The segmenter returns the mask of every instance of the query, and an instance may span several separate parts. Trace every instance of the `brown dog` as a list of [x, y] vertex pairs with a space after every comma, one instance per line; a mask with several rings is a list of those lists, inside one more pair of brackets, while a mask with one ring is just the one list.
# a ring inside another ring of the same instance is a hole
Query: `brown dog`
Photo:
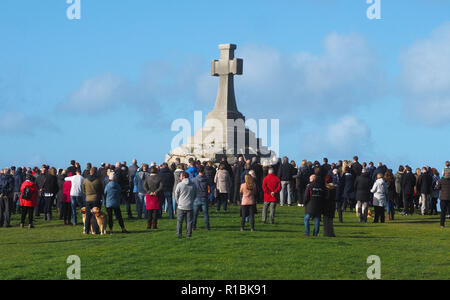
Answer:
[[[91, 209], [92, 216], [90, 228], [91, 234], [94, 235], [96, 234], [93, 227], [93, 223], [94, 219], [93, 218], [96, 220], [99, 227], [100, 233], [102, 235], [106, 234], [107, 217], [105, 213], [101, 211], [98, 207], [93, 207], [95, 208]], [[84, 206], [81, 210], [83, 221], [84, 226], [85, 226], [86, 214], [86, 209]]]

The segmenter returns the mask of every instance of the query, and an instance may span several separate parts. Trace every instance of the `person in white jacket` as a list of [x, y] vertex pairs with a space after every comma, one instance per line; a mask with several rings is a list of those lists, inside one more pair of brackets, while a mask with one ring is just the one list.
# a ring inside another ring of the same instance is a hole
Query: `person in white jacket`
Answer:
[[82, 190], [82, 186], [84, 181], [84, 177], [81, 176], [81, 173], [78, 169], [75, 176], [67, 177], [66, 176], [65, 181], [71, 181], [72, 183], [70, 194], [72, 211], [72, 222], [73, 226], [77, 226], [77, 207], [84, 207], [85, 205]]
[[385, 208], [387, 200], [387, 187], [386, 183], [383, 178], [383, 174], [379, 173], [377, 176], [377, 179], [372, 188], [370, 192], [374, 194], [373, 197], [373, 203], [375, 211], [375, 214], [374, 223], [378, 223], [378, 220], [381, 219], [381, 223], [385, 223]]

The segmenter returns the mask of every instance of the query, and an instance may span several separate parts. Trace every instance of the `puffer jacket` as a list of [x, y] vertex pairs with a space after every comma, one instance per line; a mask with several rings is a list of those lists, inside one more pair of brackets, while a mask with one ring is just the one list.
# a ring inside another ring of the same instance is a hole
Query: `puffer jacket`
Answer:
[[116, 182], [114, 181], [110, 181], [106, 186], [104, 192], [105, 197], [104, 198], [104, 204], [106, 208], [118, 208], [120, 207], [121, 197], [122, 190], [120, 185]]
[[216, 174], [214, 182], [216, 183], [218, 192], [221, 193], [230, 193], [231, 191], [231, 179], [228, 171], [224, 169], [222, 170], [218, 170]]
[[386, 206], [387, 196], [387, 187], [386, 183], [382, 177], [375, 182], [372, 189], [371, 188], [371, 193], [373, 193], [373, 205], [376, 206], [384, 207]]

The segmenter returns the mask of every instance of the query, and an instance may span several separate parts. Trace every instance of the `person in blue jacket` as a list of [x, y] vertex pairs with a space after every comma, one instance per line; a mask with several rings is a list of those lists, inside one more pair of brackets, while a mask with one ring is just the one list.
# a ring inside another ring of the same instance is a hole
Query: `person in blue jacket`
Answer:
[[109, 178], [109, 182], [106, 186], [104, 192], [104, 204], [107, 210], [108, 218], [108, 223], [110, 231], [110, 234], [113, 234], [113, 211], [119, 223], [119, 224], [122, 229], [122, 233], [129, 233], [125, 228], [121, 211], [120, 207], [120, 203], [122, 195], [122, 190], [120, 184], [115, 181], [115, 175], [111, 172]]

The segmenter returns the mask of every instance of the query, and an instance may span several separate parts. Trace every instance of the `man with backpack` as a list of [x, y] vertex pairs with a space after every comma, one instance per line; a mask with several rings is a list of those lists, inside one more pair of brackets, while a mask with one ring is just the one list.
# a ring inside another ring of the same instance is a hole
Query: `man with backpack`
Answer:
[[38, 190], [37, 186], [33, 181], [34, 178], [31, 172], [27, 172], [26, 179], [22, 184], [20, 188], [20, 197], [21, 215], [21, 219], [20, 228], [24, 228], [26, 216], [28, 215], [29, 230], [30, 229], [34, 228], [33, 221], [33, 211], [37, 204]]

